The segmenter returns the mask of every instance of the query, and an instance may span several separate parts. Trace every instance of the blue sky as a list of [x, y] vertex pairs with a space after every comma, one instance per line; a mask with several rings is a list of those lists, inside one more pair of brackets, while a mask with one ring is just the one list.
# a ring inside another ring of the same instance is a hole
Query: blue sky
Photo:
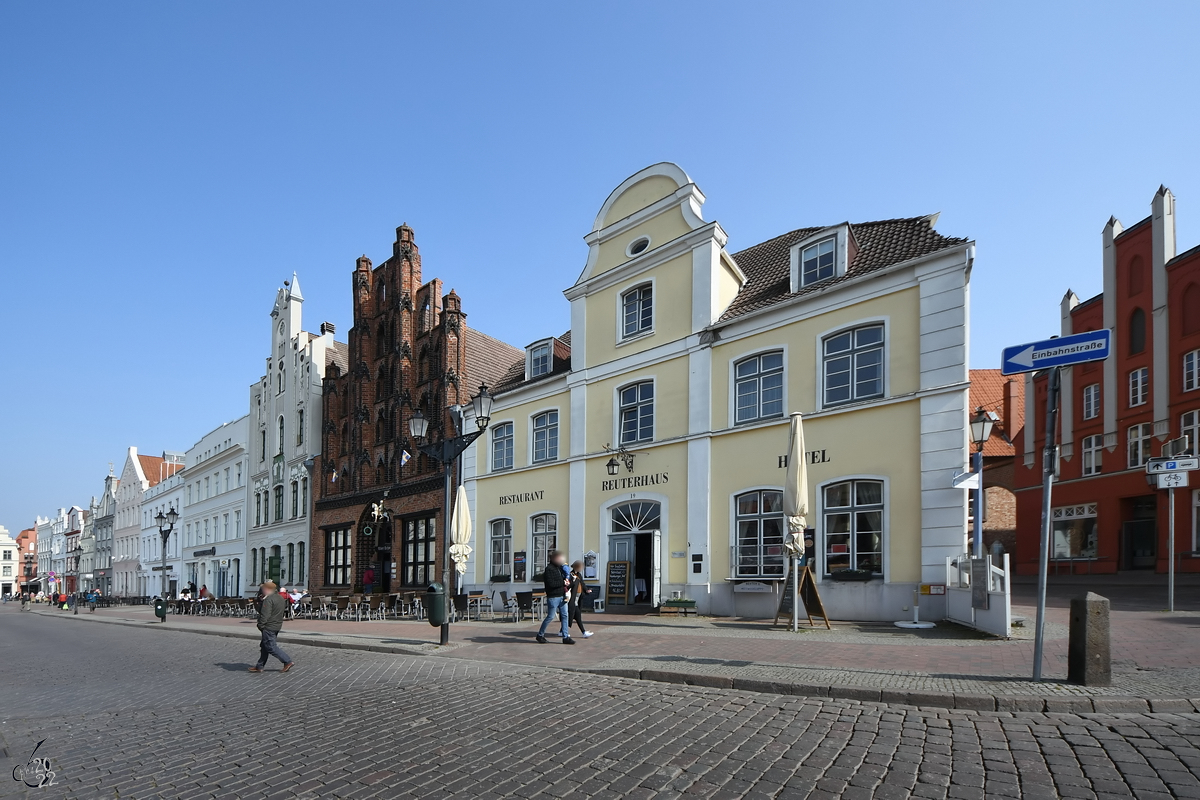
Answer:
[[350, 272], [358, 254], [384, 259], [401, 221], [415, 227], [427, 277], [440, 276], [463, 296], [470, 324], [519, 346], [570, 326], [562, 290], [574, 281], [587, 255], [582, 239], [605, 197], [624, 177], [660, 159], [679, 162], [708, 195], [705, 217], [722, 221], [733, 251], [799, 226], [940, 213], [939, 230], [979, 243], [972, 292], [972, 367], [996, 367], [1000, 347], [1056, 333], [1058, 301], [1069, 286], [1085, 299], [1100, 290], [1100, 230], [1111, 214], [1129, 224], [1147, 215], [1153, 192], [1164, 182], [1178, 195], [1180, 250], [1200, 243], [1200, 169], [1196, 156], [1200, 6], [1193, 3], [886, 3], [862, 4], [742, 3], [38, 3], [0, 5], [0, 301], [6, 324], [0, 407], [0, 523], [15, 532], [60, 506], [85, 505], [130, 444], [145, 453], [187, 449], [209, 429], [243, 414], [267, 353], [273, 291], [296, 270], [302, 278], [307, 328], [330, 319], [342, 334], [350, 327]]

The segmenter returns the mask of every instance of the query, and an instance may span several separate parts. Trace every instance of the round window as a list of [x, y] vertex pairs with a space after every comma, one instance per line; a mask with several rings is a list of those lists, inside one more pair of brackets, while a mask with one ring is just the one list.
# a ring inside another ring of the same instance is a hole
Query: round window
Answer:
[[630, 256], [636, 256], [647, 250], [650, 244], [650, 239], [647, 237], [641, 237], [631, 242], [627, 249], [627, 254]]

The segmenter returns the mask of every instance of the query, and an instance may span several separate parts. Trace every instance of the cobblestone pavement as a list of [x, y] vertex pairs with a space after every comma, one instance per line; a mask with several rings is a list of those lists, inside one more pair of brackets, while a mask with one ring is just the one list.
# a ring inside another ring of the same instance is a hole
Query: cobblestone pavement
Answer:
[[[5, 760], [0, 767], [0, 796], [36, 798], [485, 798], [912, 798], [1200, 798], [1200, 714], [1078, 714], [975, 712], [687, 687], [467, 659], [408, 656], [290, 645], [298, 666], [289, 674], [244, 672], [257, 650], [252, 642], [142, 627], [84, 624], [5, 612], [0, 623], [19, 646], [7, 649], [0, 731]], [[10, 775], [39, 742], [57, 777], [51, 787], [26, 788]]]

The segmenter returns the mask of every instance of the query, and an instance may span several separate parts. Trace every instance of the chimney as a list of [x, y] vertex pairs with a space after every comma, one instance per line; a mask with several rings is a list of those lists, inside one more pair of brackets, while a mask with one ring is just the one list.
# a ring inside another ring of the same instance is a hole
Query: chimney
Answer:
[[1018, 386], [1016, 380], [1010, 378], [1005, 382], [1003, 394], [1002, 417], [1003, 432], [1006, 439], [1011, 443], [1017, 431], [1021, 427], [1017, 422], [1016, 416], [1019, 410], [1017, 395]]
[[331, 335], [335, 334], [335, 325], [330, 322], [322, 322], [320, 328], [321, 335], [327, 334]]

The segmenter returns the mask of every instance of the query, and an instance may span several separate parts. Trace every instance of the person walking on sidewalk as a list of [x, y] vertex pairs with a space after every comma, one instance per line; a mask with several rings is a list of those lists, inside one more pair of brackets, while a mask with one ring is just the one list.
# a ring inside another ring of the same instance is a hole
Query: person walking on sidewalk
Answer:
[[549, 562], [542, 576], [545, 587], [547, 610], [536, 638], [539, 643], [546, 643], [545, 633], [550, 623], [557, 614], [560, 620], [562, 643], [571, 645], [576, 644], [570, 635], [568, 611], [565, 596], [571, 585], [564, 572], [565, 555], [559, 551], [555, 550], [549, 553]]
[[292, 669], [293, 661], [277, 644], [277, 637], [282, 627], [288, 603], [277, 593], [277, 585], [269, 580], [261, 584], [260, 588], [264, 596], [256, 624], [261, 633], [260, 656], [257, 664], [248, 671], [255, 673], [261, 673], [266, 665], [269, 657], [273, 655], [283, 663], [282, 673]]
[[568, 610], [568, 632], [572, 623], [578, 626], [582, 638], [590, 638], [594, 633], [585, 630], [582, 620], [581, 611], [583, 597], [591, 591], [584, 581], [582, 573], [583, 561], [576, 561], [571, 565]]

